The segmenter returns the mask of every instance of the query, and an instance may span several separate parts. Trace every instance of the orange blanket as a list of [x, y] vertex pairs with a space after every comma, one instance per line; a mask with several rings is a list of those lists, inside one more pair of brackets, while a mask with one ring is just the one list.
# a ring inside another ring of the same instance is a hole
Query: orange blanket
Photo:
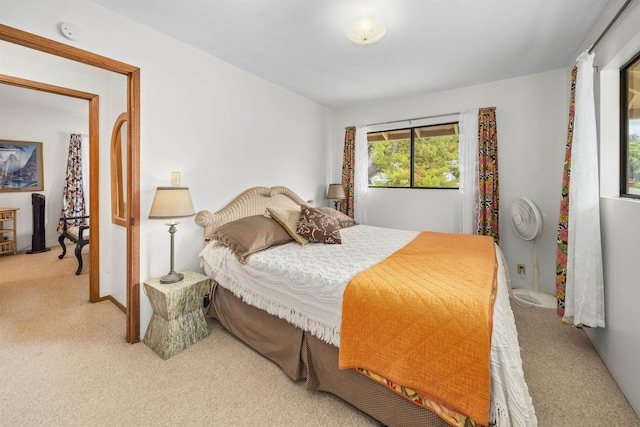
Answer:
[[460, 411], [482, 425], [488, 425], [490, 401], [490, 355], [493, 306], [497, 289], [495, 248], [492, 237], [428, 232], [423, 232], [407, 245], [380, 263], [355, 276], [349, 283], [344, 291], [339, 360], [339, 368], [365, 368], [398, 384], [418, 390], [440, 403]]

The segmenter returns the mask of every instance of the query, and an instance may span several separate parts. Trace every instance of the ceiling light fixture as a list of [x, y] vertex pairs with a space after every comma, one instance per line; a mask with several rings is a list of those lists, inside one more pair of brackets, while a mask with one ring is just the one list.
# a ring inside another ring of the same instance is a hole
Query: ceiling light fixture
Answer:
[[346, 32], [346, 35], [349, 40], [357, 44], [370, 44], [378, 41], [386, 34], [386, 26], [380, 21], [372, 17], [363, 17], [352, 22], [349, 26]]

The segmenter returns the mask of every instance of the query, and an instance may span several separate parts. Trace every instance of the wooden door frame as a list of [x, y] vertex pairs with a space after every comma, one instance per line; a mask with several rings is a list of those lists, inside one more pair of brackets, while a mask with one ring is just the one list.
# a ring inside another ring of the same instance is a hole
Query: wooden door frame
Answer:
[[[136, 67], [99, 55], [4, 25], [0, 24], [0, 39], [5, 41], [120, 74], [127, 76], [127, 110], [129, 117], [127, 129], [127, 201], [126, 205], [127, 217], [127, 245], [126, 324], [126, 340], [130, 343], [138, 342], [140, 333], [140, 178], [140, 69]], [[39, 83], [40, 87], [35, 89], [55, 93], [59, 90], [69, 91], [63, 95], [81, 97], [93, 95], [89, 100], [90, 120], [90, 150], [98, 150], [99, 142], [98, 97], [91, 94]], [[99, 233], [94, 229], [91, 233], [90, 246], [91, 256], [90, 289], [90, 302], [100, 301], [99, 292]], [[90, 206], [99, 207], [98, 193], [90, 192]], [[91, 222], [99, 223], [99, 208], [91, 209]], [[11, 77], [17, 86], [35, 83]], [[90, 179], [98, 181], [99, 167], [90, 174]], [[95, 120], [90, 119], [93, 113]]]

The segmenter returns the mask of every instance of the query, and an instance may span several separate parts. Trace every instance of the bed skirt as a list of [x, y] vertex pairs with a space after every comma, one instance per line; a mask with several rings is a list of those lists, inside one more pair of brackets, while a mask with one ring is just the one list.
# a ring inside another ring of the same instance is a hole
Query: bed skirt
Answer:
[[223, 327], [258, 352], [277, 364], [288, 377], [295, 381], [306, 379], [306, 389], [329, 392], [354, 406], [384, 424], [390, 426], [412, 426], [443, 427], [449, 425], [436, 415], [424, 408], [420, 407], [382, 385], [375, 382], [352, 370], [339, 370], [338, 365], [339, 352], [338, 348], [322, 341], [285, 321], [243, 302], [229, 291], [214, 283], [212, 302], [207, 315], [218, 320]]

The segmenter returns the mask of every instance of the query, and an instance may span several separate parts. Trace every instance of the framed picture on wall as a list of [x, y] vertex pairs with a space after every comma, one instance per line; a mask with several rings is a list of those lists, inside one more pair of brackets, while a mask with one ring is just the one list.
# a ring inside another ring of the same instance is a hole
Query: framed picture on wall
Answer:
[[0, 192], [31, 192], [44, 190], [43, 163], [42, 142], [33, 142], [6, 140], [0, 140]]

